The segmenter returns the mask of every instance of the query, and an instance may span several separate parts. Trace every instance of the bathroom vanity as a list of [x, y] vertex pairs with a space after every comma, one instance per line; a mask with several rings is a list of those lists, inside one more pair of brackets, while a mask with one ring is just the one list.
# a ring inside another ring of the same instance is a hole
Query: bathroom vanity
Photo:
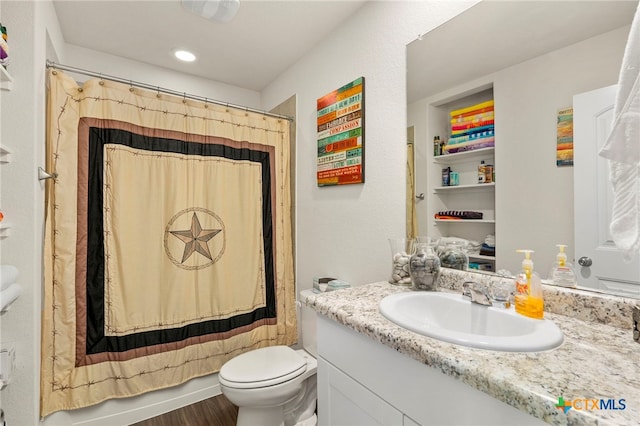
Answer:
[[[640, 416], [640, 376], [635, 362], [640, 346], [632, 340], [631, 316], [626, 320], [627, 307], [620, 308], [617, 299], [606, 296], [594, 301], [569, 300], [570, 290], [549, 290], [549, 305], [572, 315], [545, 312], [545, 318], [554, 321], [564, 333], [564, 342], [556, 349], [539, 352], [502, 352], [467, 347], [424, 336], [397, 326], [379, 313], [379, 303], [386, 295], [413, 290], [379, 282], [338, 291], [308, 295], [303, 302], [317, 312], [318, 358], [318, 404], [319, 424], [442, 425], [451, 424], [524, 425], [545, 424], [567, 425], [636, 424]], [[464, 274], [457, 271], [443, 279], [445, 291], [457, 291], [456, 284]], [[576, 402], [566, 411], [558, 407], [559, 399]], [[605, 409], [593, 409], [593, 402], [579, 402], [603, 400]]]

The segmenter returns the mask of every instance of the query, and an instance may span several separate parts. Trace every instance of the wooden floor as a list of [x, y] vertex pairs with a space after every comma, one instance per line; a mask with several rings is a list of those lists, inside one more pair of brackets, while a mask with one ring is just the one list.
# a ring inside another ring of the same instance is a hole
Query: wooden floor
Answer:
[[202, 401], [162, 415], [136, 423], [130, 426], [235, 426], [237, 419], [238, 408], [234, 405], [222, 394]]

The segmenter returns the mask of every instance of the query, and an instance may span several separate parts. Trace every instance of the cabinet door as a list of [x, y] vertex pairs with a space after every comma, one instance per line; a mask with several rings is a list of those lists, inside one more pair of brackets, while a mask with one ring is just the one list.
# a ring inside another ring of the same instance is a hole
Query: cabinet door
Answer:
[[385, 401], [323, 359], [319, 357], [317, 374], [318, 380], [318, 424], [330, 426], [346, 426], [403, 425], [403, 414]]

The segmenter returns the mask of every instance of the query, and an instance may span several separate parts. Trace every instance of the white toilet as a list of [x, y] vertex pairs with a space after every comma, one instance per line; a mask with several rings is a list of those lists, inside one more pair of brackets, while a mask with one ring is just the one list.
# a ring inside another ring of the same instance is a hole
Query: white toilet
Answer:
[[[315, 329], [310, 329], [308, 335], [303, 340], [305, 349], [295, 350], [287, 346], [274, 346], [257, 349], [239, 355], [225, 363], [220, 370], [218, 377], [223, 394], [234, 404], [239, 407], [237, 426], [312, 426], [317, 424], [316, 410], [317, 392], [316, 381], [317, 361], [315, 357]], [[306, 326], [302, 318], [315, 321], [315, 312], [312, 319], [308, 312], [298, 316], [299, 321], [303, 321], [303, 335]], [[301, 308], [302, 311], [312, 311], [307, 308]], [[306, 345], [309, 340], [312, 344]]]

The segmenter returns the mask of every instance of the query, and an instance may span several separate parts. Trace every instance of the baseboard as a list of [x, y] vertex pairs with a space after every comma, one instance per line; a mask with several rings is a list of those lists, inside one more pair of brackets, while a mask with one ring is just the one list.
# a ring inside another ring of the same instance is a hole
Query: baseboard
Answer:
[[155, 391], [135, 397], [109, 400], [96, 406], [70, 411], [57, 412], [46, 418], [41, 422], [41, 426], [58, 426], [62, 425], [77, 426], [127, 426], [183, 407], [221, 394], [221, 390], [216, 375], [197, 378], [181, 385], [170, 388]]

